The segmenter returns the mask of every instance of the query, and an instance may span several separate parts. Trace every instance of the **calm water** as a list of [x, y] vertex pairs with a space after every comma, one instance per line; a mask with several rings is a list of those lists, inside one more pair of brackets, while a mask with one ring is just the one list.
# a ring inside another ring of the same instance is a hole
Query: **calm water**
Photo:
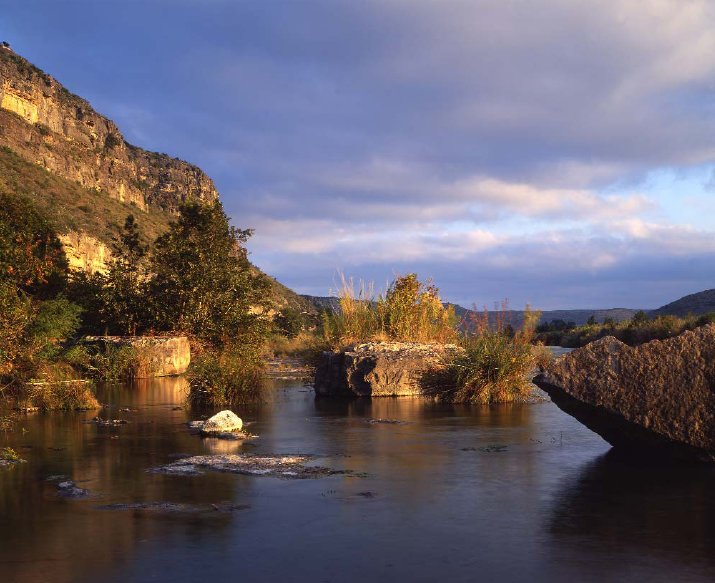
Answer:
[[[715, 581], [715, 474], [714, 470], [676, 467], [656, 468], [615, 459], [604, 441], [550, 404], [480, 407], [442, 406], [408, 398], [350, 402], [316, 401], [312, 392], [293, 382], [275, 383], [273, 404], [236, 410], [261, 438], [249, 445], [189, 435], [184, 424], [197, 416], [174, 407], [183, 401], [182, 379], [158, 379], [137, 385], [107, 388], [101, 398], [112, 406], [102, 414], [129, 419], [132, 424], [111, 429], [81, 423], [94, 413], [29, 415], [19, 425], [27, 431], [0, 437], [0, 446], [12, 445], [29, 462], [0, 472], [0, 582], [17, 582], [252, 581], [510, 581]], [[365, 472], [369, 477], [334, 476], [315, 480], [294, 480], [212, 473], [199, 477], [146, 474], [145, 469], [173, 461], [172, 453], [300, 453], [322, 455], [319, 465]], [[99, 505], [137, 502], [174, 502], [204, 507], [227, 502], [248, 507], [232, 512], [173, 512], [100, 510]], [[85, 500], [58, 499], [54, 484], [44, 480], [52, 474], [65, 474], [96, 496]], [[370, 424], [376, 418], [401, 420], [406, 424]], [[501, 452], [478, 449], [490, 445], [506, 446]]]

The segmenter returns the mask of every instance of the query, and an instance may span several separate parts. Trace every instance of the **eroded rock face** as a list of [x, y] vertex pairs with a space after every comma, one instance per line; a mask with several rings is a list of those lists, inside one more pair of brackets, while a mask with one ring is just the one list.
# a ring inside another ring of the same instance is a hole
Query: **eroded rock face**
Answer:
[[149, 152], [126, 143], [115, 123], [95, 111], [87, 101], [71, 93], [53, 78], [10, 50], [0, 49], [0, 145], [8, 146], [26, 160], [37, 164], [58, 175], [78, 182], [84, 186], [108, 193], [111, 197], [147, 210], [152, 205], [159, 205], [175, 213], [180, 202], [190, 199], [206, 201], [216, 200], [218, 195], [212, 180], [196, 166], [163, 154]]
[[96, 336], [84, 338], [84, 342], [117, 346], [130, 346], [136, 349], [141, 358], [134, 371], [134, 378], [144, 378], [170, 376], [183, 374], [187, 370], [190, 363], [190, 347], [188, 338], [182, 336], [172, 337], [168, 336], [160, 337], [141, 337]]
[[683, 459], [694, 459], [715, 462], [715, 325], [709, 325], [673, 338], [631, 347], [612, 337], [603, 338], [553, 361], [546, 371], [535, 378], [534, 382], [549, 394], [554, 402], [563, 410], [572, 415], [615, 447], [637, 449]]
[[347, 397], [359, 396], [364, 397], [421, 395], [419, 380], [424, 371], [443, 362], [445, 358], [463, 350], [455, 345], [369, 342], [351, 346], [345, 352], [324, 352], [316, 372], [314, 385], [317, 396]]
[[242, 419], [230, 410], [224, 410], [211, 417], [203, 423], [199, 429], [204, 434], [213, 434], [237, 432], [242, 430], [243, 424]]

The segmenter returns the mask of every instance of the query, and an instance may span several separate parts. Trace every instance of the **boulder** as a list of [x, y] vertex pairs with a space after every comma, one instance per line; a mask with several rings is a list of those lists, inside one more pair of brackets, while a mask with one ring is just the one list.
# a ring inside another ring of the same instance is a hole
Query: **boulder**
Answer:
[[680, 459], [715, 462], [715, 325], [708, 325], [666, 340], [654, 341], [633, 348], [612, 337], [603, 338], [553, 361], [543, 373], [535, 377], [534, 382], [549, 394], [554, 403], [602, 437], [614, 447]]
[[463, 350], [456, 345], [426, 344], [398, 342], [368, 342], [353, 345], [340, 352], [323, 352], [316, 373], [314, 384], [316, 395], [336, 397], [357, 397], [400, 396], [421, 395], [420, 380], [422, 373], [431, 367], [440, 365], [447, 358]]
[[201, 433], [208, 434], [215, 434], [235, 432], [241, 431], [243, 426], [243, 422], [236, 414], [229, 410], [225, 410], [218, 413], [207, 420], [199, 427]]

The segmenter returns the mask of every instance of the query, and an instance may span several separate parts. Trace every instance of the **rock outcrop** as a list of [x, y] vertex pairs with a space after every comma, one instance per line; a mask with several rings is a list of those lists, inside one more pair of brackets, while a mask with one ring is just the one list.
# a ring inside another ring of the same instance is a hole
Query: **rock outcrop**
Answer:
[[635, 347], [630, 347], [612, 337], [603, 338], [553, 361], [546, 371], [535, 378], [534, 382], [547, 393], [561, 409], [572, 415], [615, 447], [683, 459], [715, 462], [715, 325], [708, 325], [666, 340], [654, 341]]
[[317, 396], [349, 397], [406, 396], [422, 394], [419, 381], [423, 372], [431, 367], [441, 364], [445, 358], [463, 349], [455, 345], [449, 345], [390, 342], [368, 342], [354, 345], [341, 352], [324, 352], [317, 368], [314, 385]]
[[129, 346], [135, 349], [138, 357], [134, 366], [133, 377], [139, 379], [144, 378], [170, 376], [179, 375], [185, 373], [190, 363], [190, 347], [188, 338], [181, 336], [174, 337], [170, 336], [144, 337], [94, 336], [85, 338], [83, 342], [115, 347]]
[[218, 195], [212, 180], [196, 166], [169, 156], [143, 150], [127, 143], [114, 122], [96, 112], [87, 101], [73, 94], [49, 75], [11, 50], [0, 48], [0, 145], [8, 147], [30, 162], [36, 163], [53, 173], [77, 182], [86, 187], [105, 192], [111, 197], [135, 205], [143, 211], [154, 205], [174, 213], [180, 202], [190, 199], [215, 200]]

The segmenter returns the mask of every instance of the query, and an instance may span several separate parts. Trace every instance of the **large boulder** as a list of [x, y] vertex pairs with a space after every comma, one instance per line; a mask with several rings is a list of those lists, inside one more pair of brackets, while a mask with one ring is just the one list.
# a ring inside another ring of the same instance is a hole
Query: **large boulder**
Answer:
[[241, 431], [243, 426], [242, 419], [230, 410], [224, 410], [211, 417], [200, 426], [201, 433], [208, 434], [215, 434], [235, 432]]
[[631, 347], [612, 337], [603, 338], [553, 361], [543, 374], [538, 375], [533, 381], [549, 394], [554, 403], [619, 449], [632, 449], [681, 459], [715, 461], [715, 325], [708, 325], [672, 338]]
[[426, 344], [395, 342], [369, 342], [352, 345], [342, 352], [323, 352], [316, 373], [314, 385], [317, 396], [346, 397], [409, 396], [422, 394], [419, 381], [423, 372], [431, 367], [441, 364], [448, 357], [464, 349], [454, 345]]

